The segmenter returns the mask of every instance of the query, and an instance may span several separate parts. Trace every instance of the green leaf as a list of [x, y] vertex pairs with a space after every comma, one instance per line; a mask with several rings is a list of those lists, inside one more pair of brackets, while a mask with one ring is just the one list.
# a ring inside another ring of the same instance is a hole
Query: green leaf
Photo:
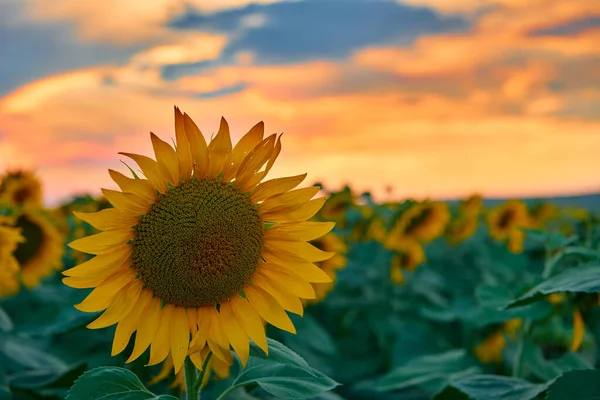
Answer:
[[4, 309], [0, 307], [0, 331], [4, 331], [6, 332], [11, 331], [14, 327], [12, 321], [9, 316]]
[[5, 363], [13, 365], [11, 370], [18, 371], [28, 369], [42, 369], [65, 372], [69, 367], [60, 359], [38, 348], [39, 345], [34, 341], [11, 336], [0, 335], [0, 364]]
[[546, 280], [529, 291], [518, 299], [508, 304], [506, 308], [516, 307], [530, 303], [539, 299], [548, 294], [562, 292], [578, 292], [593, 293], [600, 292], [600, 266], [595, 265], [572, 268], [550, 278]]
[[101, 367], [86, 372], [78, 379], [68, 393], [66, 400], [135, 400], [158, 399], [162, 400], [177, 399], [172, 396], [156, 396], [145, 387], [136, 375], [132, 372], [123, 368], [115, 367]]
[[268, 337], [267, 341], [269, 352], [267, 356], [254, 342], [250, 342], [250, 356], [251, 356], [287, 365], [295, 366], [308, 371], [312, 371], [311, 367], [308, 364], [302, 357], [281, 343]]
[[7, 400], [12, 399], [12, 396], [10, 388], [7, 381], [5, 372], [4, 368], [2, 364], [0, 364], [0, 400]]
[[[464, 393], [472, 400], [526, 400], [533, 399], [547, 388], [548, 384], [534, 384], [521, 379], [503, 376], [491, 375], [475, 375], [453, 383], [452, 386]], [[574, 399], [579, 397], [566, 397], [561, 399], [564, 400], [570, 398]]]
[[338, 386], [339, 384], [318, 371], [314, 370], [310, 372], [302, 368], [275, 363], [266, 363], [247, 368], [240, 374], [234, 382], [233, 387], [241, 387], [253, 383], [258, 384], [262, 389], [279, 398], [288, 399], [302, 399], [315, 397]]
[[303, 317], [292, 315], [292, 320], [297, 331], [297, 335], [289, 335], [289, 340], [305, 348], [311, 348], [325, 355], [335, 355], [338, 351], [337, 346], [327, 330], [313, 317], [306, 313]]
[[523, 359], [525, 364], [536, 377], [544, 381], [548, 381], [556, 378], [563, 373], [571, 370], [592, 369], [593, 367], [590, 363], [579, 354], [571, 352], [566, 354], [560, 358], [553, 360], [546, 360], [540, 347], [535, 345], [529, 341], [524, 343], [523, 354]]
[[479, 303], [482, 307], [491, 308], [497, 309], [502, 307], [515, 298], [510, 288], [503, 286], [481, 285], [475, 289], [475, 295]]
[[394, 369], [389, 373], [382, 377], [376, 384], [375, 389], [379, 391], [388, 391], [404, 389], [414, 386], [418, 386], [426, 390], [433, 392], [437, 392], [447, 385], [451, 381], [470, 375], [476, 374], [480, 372], [479, 368], [475, 366], [473, 360], [469, 357], [464, 349], [458, 349], [439, 354], [427, 355], [415, 358], [409, 361], [404, 365]]
[[600, 370], [577, 370], [567, 372], [558, 378], [549, 388], [546, 400], [563, 400], [567, 399], [588, 400], [600, 399]]
[[47, 370], [48, 369], [28, 370], [13, 374], [8, 377], [9, 383], [11, 387], [26, 389], [37, 389], [47, 387], [60, 387], [67, 388], [71, 387], [76, 379], [85, 372], [86, 367], [86, 363], [80, 363], [69, 368], [65, 371]]

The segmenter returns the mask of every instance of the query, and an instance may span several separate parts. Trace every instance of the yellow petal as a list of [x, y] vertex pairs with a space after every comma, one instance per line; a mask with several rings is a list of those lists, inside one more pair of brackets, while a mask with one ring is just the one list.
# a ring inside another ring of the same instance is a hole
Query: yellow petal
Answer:
[[210, 324], [209, 332], [207, 343], [214, 355], [227, 363], [231, 356], [229, 342], [222, 328], [219, 314], [215, 307], [209, 308]]
[[184, 126], [186, 135], [190, 144], [192, 158], [194, 165], [194, 175], [199, 179], [205, 177], [208, 171], [208, 151], [207, 144], [201, 131], [193, 121], [187, 114], [184, 114]]
[[253, 191], [255, 188], [269, 172], [274, 164], [281, 150], [281, 142], [280, 140], [282, 135], [280, 135], [277, 140], [274, 150], [270, 158], [264, 171], [256, 174], [251, 178], [247, 182], [242, 189], [244, 192]]
[[243, 367], [246, 367], [249, 355], [249, 339], [240, 323], [238, 321], [229, 303], [227, 302], [220, 303], [220, 318], [221, 324], [228, 339], [242, 363]]
[[159, 169], [172, 185], [179, 185], [179, 162], [175, 151], [169, 144], [157, 137], [154, 133], [150, 133], [151, 137], [151, 140], [155, 154]]
[[138, 302], [128, 315], [118, 322], [114, 337], [111, 353], [111, 357], [121, 353], [127, 346], [134, 331], [137, 330], [142, 319], [146, 317], [145, 313], [152, 299], [152, 292], [149, 290], [142, 290]]
[[106, 189], [101, 189], [104, 196], [114, 207], [120, 211], [132, 214], [136, 216], [142, 215], [148, 212], [150, 208], [148, 202], [142, 198], [132, 193], [127, 193]]
[[253, 282], [254, 284], [268, 293], [286, 310], [296, 314], [302, 316], [304, 311], [303, 308], [302, 303], [298, 297], [291, 293], [287, 292], [286, 288], [282, 288], [275, 282], [270, 279], [259, 271], [257, 271], [253, 276]]
[[247, 134], [243, 136], [233, 149], [225, 165], [223, 175], [223, 180], [227, 182], [232, 180], [234, 178], [241, 163], [247, 155], [249, 153], [263, 140], [264, 132], [264, 123], [261, 121], [252, 128]]
[[190, 143], [186, 135], [185, 126], [185, 120], [183, 115], [179, 109], [175, 106], [174, 108], [175, 116], [176, 147], [176, 151], [179, 167], [179, 175], [186, 181], [189, 179], [192, 173], [193, 163]]
[[98, 329], [107, 327], [115, 324], [128, 315], [134, 307], [135, 307], [142, 290], [142, 282], [134, 280], [129, 283], [121, 290], [116, 293], [109, 306], [103, 314], [94, 321], [87, 325], [87, 329]]
[[148, 180], [144, 179], [138, 179], [130, 178], [126, 176], [119, 172], [109, 169], [109, 174], [115, 182], [120, 187], [123, 192], [132, 193], [144, 199], [149, 203], [152, 203], [156, 201], [156, 190]]
[[163, 175], [159, 167], [157, 162], [148, 157], [131, 153], [120, 152], [119, 154], [126, 156], [130, 158], [136, 162], [142, 170], [147, 179], [153, 187], [161, 193], [165, 193], [168, 189], [167, 182], [168, 177]]
[[114, 250], [106, 254], [97, 256], [73, 268], [62, 272], [66, 276], [76, 276], [80, 277], [95, 276], [99, 275], [105, 277], [115, 272], [126, 262], [131, 254], [131, 246], [127, 245], [122, 245], [114, 248]]
[[110, 276], [116, 273], [126, 271], [130, 266], [132, 262], [132, 259], [128, 259], [123, 262], [119, 264], [112, 264], [110, 268], [105, 268], [101, 273], [90, 275], [84, 275], [67, 277], [62, 280], [64, 284], [73, 288], [77, 288], [81, 289], [86, 288], [93, 288], [99, 286], [105, 280]]
[[275, 222], [294, 222], [305, 221], [313, 217], [322, 207], [325, 202], [325, 198], [318, 198], [309, 201], [299, 208], [294, 207], [290, 208], [283, 208], [261, 214], [264, 221]]
[[135, 278], [136, 272], [132, 269], [128, 269], [123, 272], [119, 272], [111, 276], [104, 281], [97, 287], [79, 304], [74, 306], [77, 309], [84, 312], [94, 312], [106, 309], [110, 304], [113, 298], [121, 289]]
[[332, 282], [331, 277], [325, 273], [322, 269], [311, 263], [285, 263], [281, 264], [263, 263], [260, 268], [269, 269], [280, 270], [288, 275], [297, 276], [305, 281], [315, 283], [327, 283]]
[[67, 245], [71, 248], [83, 252], [97, 255], [106, 254], [113, 251], [116, 247], [127, 243], [133, 236], [133, 229], [118, 229], [109, 231], [103, 232], [76, 240]]
[[160, 312], [160, 321], [154, 337], [152, 340], [150, 351], [150, 357], [149, 362], [146, 366], [156, 365], [164, 360], [168, 355], [170, 350], [171, 336], [172, 313], [173, 313], [174, 306], [170, 304], [166, 304]]
[[246, 285], [244, 291], [251, 305], [258, 313], [261, 317], [274, 326], [291, 333], [296, 333], [295, 327], [282, 307], [277, 303], [273, 297], [258, 287], [251, 285]]
[[192, 335], [196, 333], [198, 329], [197, 323], [198, 325], [197, 316], [197, 309], [195, 308], [189, 308], [185, 310], [187, 311], [186, 312], [188, 323], [188, 327]]
[[264, 232], [265, 241], [271, 240], [300, 241], [310, 241], [325, 235], [331, 231], [336, 224], [332, 222], [323, 222], [303, 221], [305, 222], [293, 223], [283, 223], [272, 226]]
[[582, 344], [585, 333], [585, 325], [581, 314], [579, 310], [575, 310], [573, 318], [574, 333], [571, 345], [571, 351], [575, 352], [579, 349]]
[[232, 149], [232, 144], [230, 136], [228, 124], [224, 118], [221, 118], [219, 130], [216, 136], [211, 141], [208, 146], [208, 157], [209, 161], [208, 176], [215, 179], [223, 169], [224, 163], [228, 157]]
[[280, 209], [285, 209], [300, 208], [315, 195], [319, 192], [320, 188], [315, 186], [294, 190], [270, 197], [259, 205], [259, 211], [263, 213]]
[[306, 178], [307, 174], [304, 174], [290, 177], [278, 178], [267, 181], [259, 184], [253, 192], [250, 198], [252, 202], [260, 202], [272, 196], [286, 192], [298, 186]]
[[268, 355], [268, 348], [265, 331], [265, 328], [259, 316], [246, 299], [238, 295], [234, 295], [230, 300], [232, 310], [248, 336], [251, 339]]
[[159, 327], [161, 314], [161, 300], [154, 298], [152, 298], [140, 322], [136, 335], [134, 348], [131, 355], [125, 363], [129, 363], [139, 358], [150, 345], [154, 338]]
[[139, 219], [134, 215], [120, 211], [115, 208], [108, 208], [92, 213], [86, 213], [74, 211], [73, 214], [78, 218], [99, 230], [104, 231], [114, 229], [127, 228], [131, 228], [139, 223]]
[[298, 297], [306, 299], [315, 299], [315, 293], [311, 284], [303, 280], [295, 278], [295, 275], [289, 275], [280, 270], [276, 269], [274, 265], [270, 268], [262, 268], [262, 266], [269, 263], [263, 263], [259, 268], [258, 273], [269, 280], [277, 289], [286, 291]]
[[304, 261], [313, 262], [323, 261], [329, 259], [336, 254], [333, 252], [324, 252], [308, 242], [298, 242], [274, 240], [270, 240], [265, 242], [264, 247], [265, 256], [266, 253], [277, 254], [278, 259], [300, 262]]
[[175, 373], [177, 374], [183, 365], [188, 349], [190, 338], [189, 339], [190, 334], [186, 312], [185, 308], [179, 307], [174, 307], [171, 322], [172, 327], [171, 334], [171, 352]]
[[235, 181], [237, 186], [241, 188], [245, 187], [247, 183], [263, 166], [269, 159], [273, 152], [275, 140], [275, 135], [271, 135], [258, 144], [243, 160], [240, 165], [237, 172]]
[[211, 318], [210, 308], [215, 308], [213, 307], [208, 307], [198, 307], [197, 311], [197, 315], [198, 329], [192, 340], [190, 344], [190, 349], [188, 350], [188, 354], [192, 354], [196, 352], [200, 351], [206, 346], [206, 342], [208, 338], [210, 328]]

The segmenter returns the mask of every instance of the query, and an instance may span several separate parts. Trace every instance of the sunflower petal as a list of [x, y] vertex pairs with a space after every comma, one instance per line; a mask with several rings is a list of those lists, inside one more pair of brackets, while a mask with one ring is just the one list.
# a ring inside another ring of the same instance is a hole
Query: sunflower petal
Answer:
[[111, 275], [118, 272], [122, 272], [128, 269], [133, 261], [127, 258], [124, 262], [112, 264], [110, 268], [105, 268], [101, 274], [85, 275], [66, 277], [62, 279], [62, 282], [69, 287], [82, 289], [85, 288], [94, 288], [98, 286]]
[[247, 182], [242, 189], [245, 192], [254, 190], [254, 189], [264, 178], [268, 174], [281, 151], [281, 142], [280, 140], [282, 135], [280, 135], [277, 140], [274, 150], [270, 158], [264, 171], [256, 174], [251, 178]]
[[291, 333], [296, 333], [295, 327], [282, 307], [275, 300], [272, 296], [260, 288], [253, 285], [246, 285], [244, 291], [251, 305], [258, 313], [261, 317], [274, 326]]
[[130, 213], [136, 216], [142, 215], [148, 212], [149, 208], [149, 205], [147, 201], [140, 197], [131, 193], [125, 193], [108, 189], [102, 189], [102, 193], [107, 200], [117, 209], [120, 211]]
[[111, 353], [111, 357], [121, 353], [127, 346], [134, 331], [138, 330], [138, 328], [143, 316], [145, 319], [145, 311], [152, 300], [152, 293], [148, 290], [143, 290], [135, 307], [127, 316], [119, 321], [114, 336]]
[[304, 261], [313, 262], [317, 262], [326, 260], [334, 256], [337, 253], [323, 251], [311, 244], [306, 242], [297, 242], [274, 240], [268, 240], [270, 241], [265, 241], [264, 248], [265, 253], [277, 254], [277, 256], [285, 260], [300, 262]]
[[336, 224], [332, 222], [323, 222], [303, 221], [305, 222], [293, 223], [283, 223], [272, 226], [264, 232], [265, 241], [271, 240], [294, 241], [309, 241], [314, 240], [330, 232]]
[[174, 108], [175, 118], [176, 147], [176, 151], [179, 167], [179, 175], [186, 181], [189, 179], [192, 173], [193, 165], [191, 150], [191, 146], [186, 134], [185, 127], [185, 118], [179, 109], [175, 106]]
[[299, 208], [292, 207], [291, 209], [280, 209], [264, 213], [262, 217], [264, 221], [275, 222], [294, 222], [305, 221], [313, 217], [322, 207], [325, 202], [325, 198], [318, 198], [309, 201]]
[[232, 144], [229, 131], [229, 127], [225, 119], [221, 118], [219, 130], [216, 136], [211, 141], [208, 146], [208, 157], [209, 161], [208, 176], [211, 178], [216, 178], [223, 169], [225, 162], [232, 150]]
[[249, 356], [249, 341], [248, 336], [236, 317], [228, 301], [220, 304], [220, 318], [223, 329], [231, 345], [242, 362], [243, 367], [246, 367]]
[[126, 363], [129, 363], [139, 358], [150, 345], [156, 334], [160, 323], [161, 311], [161, 302], [157, 299], [153, 298], [150, 302], [141, 319], [139, 327], [136, 334], [135, 343], [132, 353]]
[[155, 154], [159, 169], [172, 185], [177, 185], [179, 182], [179, 162], [175, 150], [167, 143], [151, 132], [151, 140]]
[[127, 269], [123, 272], [119, 272], [109, 277], [98, 286], [80, 303], [74, 306], [77, 309], [84, 312], [96, 312], [106, 309], [110, 304], [112, 299], [121, 289], [135, 278], [135, 271]]
[[109, 174], [113, 180], [120, 187], [123, 192], [132, 193], [146, 200], [147, 202], [152, 203], [156, 200], [156, 191], [150, 182], [146, 179], [138, 179], [130, 178], [121, 173], [111, 169], [109, 169]]
[[232, 180], [234, 178], [241, 163], [248, 154], [263, 140], [264, 132], [264, 123], [261, 121], [254, 126], [247, 134], [243, 136], [233, 149], [225, 165], [223, 173], [223, 180], [227, 182]]
[[74, 211], [73, 213], [76, 217], [89, 224], [98, 230], [105, 231], [113, 229], [130, 228], [138, 224], [139, 220], [136, 216], [129, 213], [123, 212], [115, 208], [109, 208], [91, 213], [86, 213]]
[[87, 325], [87, 329], [98, 329], [107, 327], [117, 323], [126, 316], [135, 307], [142, 290], [142, 282], [133, 280], [129, 283], [121, 290], [116, 293], [110, 304], [104, 313], [94, 321]]
[[184, 114], [184, 126], [186, 135], [190, 144], [192, 158], [194, 165], [194, 175], [199, 179], [205, 177], [208, 171], [208, 149], [207, 144], [201, 131], [193, 121], [187, 114]]
[[175, 373], [177, 374], [183, 365], [188, 350], [190, 338], [189, 339], [190, 334], [186, 312], [185, 308], [179, 307], [174, 307], [171, 322], [172, 329], [171, 330], [171, 352]]
[[150, 350], [150, 358], [148, 364], [145, 366], [150, 366], [155, 365], [163, 361], [168, 355], [170, 350], [172, 317], [174, 306], [170, 304], [166, 304], [160, 312], [160, 321], [154, 337], [152, 340]]
[[328, 283], [332, 282], [331, 277], [325, 273], [322, 269], [311, 263], [287, 263], [279, 264], [265, 263], [261, 264], [261, 268], [268, 269], [280, 270], [288, 275], [296, 276], [308, 282], [315, 283]]
[[573, 320], [574, 332], [572, 341], [571, 346], [571, 351], [574, 352], [578, 350], [583, 342], [583, 339], [585, 335], [585, 325], [581, 314], [579, 310], [575, 310], [573, 316]]
[[277, 282], [273, 282], [268, 276], [258, 271], [257, 271], [252, 278], [255, 285], [259, 287], [269, 294], [286, 310], [301, 316], [303, 315], [304, 311], [302, 303], [298, 297], [286, 290], [286, 288], [282, 289]]
[[294, 190], [270, 197], [259, 205], [259, 211], [263, 213], [284, 209], [299, 208], [302, 206], [319, 192], [320, 188], [321, 187], [314, 186], [310, 187], [304, 188]]
[[209, 308], [210, 324], [209, 332], [207, 343], [214, 355], [220, 359], [226, 362], [230, 361], [231, 354], [229, 351], [229, 342], [222, 328], [218, 311], [213, 307]]
[[[315, 299], [315, 293], [311, 284], [301, 279], [296, 279], [296, 275], [290, 275], [286, 274], [282, 271], [275, 268], [274, 264], [271, 268], [261, 268], [258, 273], [265, 278], [274, 286], [278, 289], [294, 295], [301, 298], [308, 299]], [[263, 263], [261, 267], [268, 264], [269, 263]]]
[[271, 135], [258, 144], [244, 159], [237, 170], [235, 182], [238, 187], [242, 188], [246, 186], [248, 181], [258, 172], [269, 159], [273, 152], [273, 148], [275, 141], [275, 135]]
[[127, 261], [131, 254], [131, 247], [128, 245], [121, 245], [113, 249], [113, 251], [106, 254], [96, 256], [93, 258], [77, 266], [62, 272], [63, 275], [77, 277], [97, 276], [99, 275], [105, 277], [113, 273], [122, 265]]
[[253, 192], [250, 198], [251, 201], [257, 203], [267, 199], [272, 196], [286, 192], [298, 186], [306, 178], [307, 174], [304, 174], [295, 176], [273, 179], [259, 184]]
[[112, 231], [101, 232], [97, 234], [78, 239], [68, 244], [69, 248], [90, 254], [100, 255], [112, 252], [116, 246], [126, 243], [133, 237], [133, 229], [117, 229]]
[[165, 193], [168, 189], [167, 182], [168, 177], [163, 175], [159, 167], [157, 162], [148, 157], [136, 154], [130, 153], [120, 152], [119, 154], [123, 155], [130, 158], [137, 163], [142, 170], [147, 179], [155, 189], [161, 193]]
[[259, 316], [246, 299], [238, 295], [234, 295], [230, 300], [231, 307], [239, 322], [245, 330], [247, 335], [251, 339], [268, 355], [268, 346], [266, 338], [265, 328]]

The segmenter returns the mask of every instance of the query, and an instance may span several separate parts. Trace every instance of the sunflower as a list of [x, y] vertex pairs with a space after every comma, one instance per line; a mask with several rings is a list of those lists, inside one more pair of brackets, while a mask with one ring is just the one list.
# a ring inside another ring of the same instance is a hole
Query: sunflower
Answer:
[[428, 202], [416, 203], [403, 212], [390, 230], [389, 236], [394, 237], [411, 237], [421, 242], [426, 243], [435, 239], [443, 234], [450, 219], [450, 212], [447, 204], [442, 202]]
[[208, 144], [192, 119], [175, 108], [175, 149], [152, 133], [151, 138], [157, 161], [137, 154], [121, 153], [137, 162], [146, 178], [131, 178], [112, 170], [108, 171], [122, 191], [103, 189], [103, 194], [114, 207], [90, 214], [76, 212], [77, 216], [103, 232], [70, 243], [70, 248], [96, 255], [91, 260], [64, 272], [64, 283], [74, 288], [95, 288], [88, 297], [75, 307], [84, 312], [107, 310], [87, 327], [94, 330], [116, 324], [112, 354], [123, 352], [135, 330], [135, 346], [128, 361], [134, 361], [150, 346], [149, 365], [159, 364], [171, 354], [175, 372], [179, 372], [187, 355], [199, 369], [209, 350], [224, 363], [232, 363], [231, 345], [245, 366], [249, 355], [249, 338], [267, 353], [265, 328], [261, 318], [281, 329], [295, 333], [295, 329], [285, 310], [303, 315], [302, 298], [316, 298], [311, 282], [331, 282], [330, 277], [313, 263], [331, 258], [334, 254], [322, 251], [307, 242], [322, 236], [333, 228], [333, 223], [308, 221], [323, 205], [325, 198], [313, 199], [320, 187], [296, 188], [305, 178], [306, 174], [261, 182], [272, 167], [281, 150], [281, 141], [275, 134], [263, 139], [264, 127], [262, 121], [256, 125], [232, 148], [227, 121], [222, 117], [218, 133]]
[[549, 203], [542, 203], [532, 208], [530, 212], [531, 224], [533, 227], [542, 228], [550, 221], [558, 217], [559, 213], [559, 209], [556, 205]]
[[522, 320], [518, 318], [507, 321], [497, 330], [490, 335], [485, 340], [475, 347], [474, 352], [475, 355], [482, 363], [487, 364], [500, 363], [502, 360], [502, 352], [506, 345], [506, 341], [507, 337], [515, 341], [517, 331], [522, 327]]
[[483, 207], [483, 200], [481, 196], [476, 194], [470, 196], [467, 198], [462, 200], [459, 205], [459, 212], [464, 215], [477, 216], [481, 211]]
[[38, 285], [42, 279], [50, 275], [53, 271], [58, 270], [62, 267], [63, 239], [60, 233], [50, 221], [47, 216], [40, 211], [25, 210], [18, 217], [15, 222], [14, 226], [20, 229], [25, 241], [19, 244], [13, 253], [19, 264], [21, 281], [26, 288], [30, 289]]
[[317, 302], [322, 301], [333, 288], [335, 284], [336, 272], [346, 266], [347, 261], [345, 254], [348, 250], [346, 243], [340, 237], [333, 233], [330, 233], [311, 243], [322, 251], [335, 253], [334, 256], [317, 264], [331, 279], [331, 282], [323, 283], [313, 283], [312, 285], [315, 291], [316, 295], [315, 299], [309, 302]]
[[24, 242], [25, 240], [18, 228], [0, 225], [0, 297], [7, 297], [16, 294], [19, 290], [19, 283], [18, 279], [19, 265], [13, 254], [19, 244]]
[[396, 252], [396, 253], [392, 258], [391, 263], [390, 276], [391, 280], [396, 284], [404, 283], [404, 276], [402, 270], [413, 271], [426, 260], [423, 246], [414, 239], [409, 237], [402, 238], [394, 238], [394, 240], [385, 243], [385, 247]]
[[15, 171], [6, 173], [0, 180], [0, 200], [14, 206], [26, 207], [41, 208], [42, 204], [42, 189], [40, 181], [33, 172], [27, 171]]
[[464, 214], [451, 221], [448, 227], [446, 235], [448, 239], [451, 244], [455, 245], [466, 240], [471, 237], [476, 233], [478, 226], [478, 217], [466, 214]]
[[487, 219], [490, 235], [494, 239], [506, 241], [509, 251], [516, 253], [522, 252], [525, 233], [519, 228], [526, 228], [531, 226], [531, 220], [526, 205], [522, 201], [514, 200], [510, 200], [505, 203], [489, 211]]
[[334, 221], [339, 227], [344, 228], [346, 223], [346, 214], [347, 210], [355, 206], [355, 201], [353, 193], [349, 187], [346, 187], [340, 192], [331, 193], [329, 197], [322, 208], [319, 213], [319, 218], [323, 220]]

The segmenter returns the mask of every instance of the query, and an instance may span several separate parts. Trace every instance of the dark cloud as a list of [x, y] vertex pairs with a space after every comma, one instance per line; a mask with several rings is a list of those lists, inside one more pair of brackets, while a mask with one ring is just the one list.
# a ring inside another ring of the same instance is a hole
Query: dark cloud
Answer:
[[210, 98], [217, 97], [237, 93], [242, 91], [246, 88], [246, 84], [237, 84], [231, 86], [208, 92], [196, 93], [194, 97], [201, 98]]
[[[343, 59], [358, 49], [376, 45], [389, 45], [408, 46], [421, 36], [427, 34], [462, 31], [470, 28], [467, 21], [455, 16], [443, 16], [427, 8], [409, 6], [388, 0], [305, 0], [293, 2], [283, 2], [264, 5], [251, 4], [243, 8], [208, 14], [202, 14], [190, 8], [170, 23], [171, 28], [185, 30], [198, 30], [232, 34], [232, 38], [223, 53], [223, 61], [227, 62], [238, 51], [251, 51], [257, 55], [257, 63], [293, 63], [316, 59]], [[203, 64], [195, 66], [169, 67], [165, 74], [171, 78], [197, 72], [208, 65]], [[255, 14], [266, 16], [266, 23], [262, 26], [240, 30], [244, 19]]]
[[547, 28], [535, 30], [529, 33], [532, 36], [562, 36], [575, 35], [592, 28], [600, 27], [600, 15], [598, 16], [589, 16], [585, 18], [579, 19], [563, 24]]

